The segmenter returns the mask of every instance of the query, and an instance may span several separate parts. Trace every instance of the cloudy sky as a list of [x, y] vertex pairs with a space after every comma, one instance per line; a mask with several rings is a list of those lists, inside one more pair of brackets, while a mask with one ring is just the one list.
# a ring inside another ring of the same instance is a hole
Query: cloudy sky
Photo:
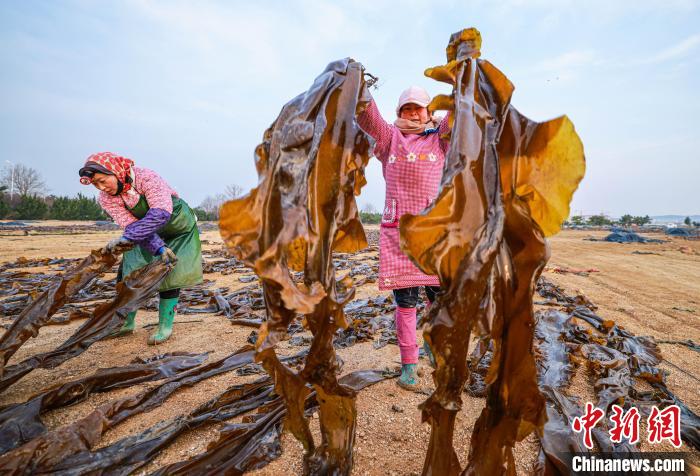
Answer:
[[[72, 194], [82, 190], [76, 171], [90, 153], [109, 150], [132, 158], [140, 165], [158, 170], [192, 205], [233, 183], [249, 190], [257, 181], [253, 159], [254, 148], [285, 102], [308, 87], [329, 61], [348, 56], [362, 62], [367, 70], [380, 78], [380, 88], [373, 93], [386, 119], [391, 121], [399, 93], [410, 84], [421, 85], [434, 94], [447, 91], [447, 86], [423, 77], [424, 68], [444, 63], [444, 49], [451, 33], [472, 25], [480, 29], [483, 39], [482, 55], [504, 71], [516, 86], [512, 104], [532, 119], [544, 120], [567, 113], [584, 141], [588, 172], [573, 200], [573, 213], [700, 214], [700, 2], [691, 0], [595, 0], [417, 1], [347, 0], [334, 2], [310, 1], [53, 1], [5, 0], [0, 5], [0, 160], [26, 164], [40, 170], [53, 194]], [[359, 203], [382, 208], [384, 185], [379, 164], [373, 158]]]

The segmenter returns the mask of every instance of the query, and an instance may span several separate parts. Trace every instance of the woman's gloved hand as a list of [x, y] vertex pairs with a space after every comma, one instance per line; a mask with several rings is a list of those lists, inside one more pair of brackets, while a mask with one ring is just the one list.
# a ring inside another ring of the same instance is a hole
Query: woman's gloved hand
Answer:
[[177, 262], [177, 257], [175, 253], [169, 248], [164, 246], [158, 250], [157, 255], [167, 264], [173, 264]]
[[106, 253], [114, 253], [120, 248], [126, 248], [132, 246], [133, 242], [122, 236], [121, 237], [110, 240], [107, 244], [104, 249]]

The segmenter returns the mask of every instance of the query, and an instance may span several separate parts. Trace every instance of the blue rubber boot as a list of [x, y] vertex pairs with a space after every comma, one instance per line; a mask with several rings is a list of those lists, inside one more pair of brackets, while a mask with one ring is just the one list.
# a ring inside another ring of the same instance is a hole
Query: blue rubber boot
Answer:
[[417, 370], [417, 364], [402, 364], [402, 369], [401, 374], [397, 381], [397, 385], [402, 388], [407, 390], [414, 391], [418, 391], [419, 389]]

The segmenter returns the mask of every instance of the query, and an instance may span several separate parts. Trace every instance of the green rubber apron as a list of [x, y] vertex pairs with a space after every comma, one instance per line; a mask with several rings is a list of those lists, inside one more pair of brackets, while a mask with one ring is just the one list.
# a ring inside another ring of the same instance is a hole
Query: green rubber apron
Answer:
[[[177, 256], [178, 260], [176, 266], [165, 278], [162, 282], [159, 291], [166, 291], [199, 284], [203, 281], [201, 246], [195, 215], [184, 200], [173, 196], [173, 209], [169, 222], [156, 233], [165, 241], [167, 247], [171, 249]], [[126, 276], [135, 270], [141, 268], [157, 258], [139, 245], [124, 254], [120, 269], [119, 277]], [[141, 194], [138, 203], [132, 208], [126, 207], [136, 218], [140, 219], [144, 217], [150, 208], [145, 197]]]

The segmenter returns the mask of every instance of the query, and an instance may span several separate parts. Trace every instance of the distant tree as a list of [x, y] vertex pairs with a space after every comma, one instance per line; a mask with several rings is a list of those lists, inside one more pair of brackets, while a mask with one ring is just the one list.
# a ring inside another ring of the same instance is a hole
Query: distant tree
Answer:
[[51, 219], [64, 220], [68, 220], [72, 219], [73, 212], [72, 201], [69, 197], [56, 197], [53, 202], [50, 211], [49, 215]]
[[221, 193], [209, 196], [208, 196], [200, 203], [199, 208], [203, 209], [209, 216], [214, 217], [211, 219], [217, 220], [219, 216], [219, 210], [221, 206], [229, 199], [226, 194]]
[[34, 220], [45, 218], [48, 208], [43, 199], [35, 195], [22, 195], [17, 205], [12, 212], [11, 215], [17, 219]]
[[619, 223], [620, 225], [624, 226], [628, 226], [632, 224], [633, 222], [633, 216], [629, 214], [625, 214], [620, 218]]
[[8, 217], [11, 211], [11, 208], [5, 194], [0, 191], [0, 219], [3, 219]]
[[697, 222], [693, 221], [693, 226], [698, 227], [700, 227], [700, 222]]
[[20, 196], [41, 196], [45, 195], [48, 189], [39, 172], [32, 168], [21, 164], [17, 164], [11, 167], [5, 167], [0, 178], [0, 183], [8, 188], [11, 192]]
[[632, 222], [633, 224], [641, 226], [650, 223], [651, 223], [651, 218], [647, 215], [643, 217], [641, 216], [637, 216], [633, 217]]
[[691, 218], [688, 216], [687, 216], [684, 221], [685, 225], [690, 226], [691, 226], [692, 222]]
[[243, 188], [236, 184], [231, 184], [226, 187], [225, 192], [226, 199], [230, 199], [229, 200], [238, 198], [242, 196], [244, 192]]
[[235, 184], [229, 184], [223, 193], [219, 193], [212, 195], [206, 196], [197, 208], [201, 209], [204, 213], [199, 212], [198, 219], [203, 220], [218, 220], [219, 214], [219, 210], [225, 202], [241, 197], [244, 193], [243, 188]]
[[571, 219], [571, 223], [574, 225], [583, 225], [584, 223], [584, 218], [581, 216], [573, 216]]
[[379, 213], [369, 213], [361, 210], [360, 215], [360, 219], [363, 224], [378, 224], [382, 221], [381, 220], [382, 215]]
[[598, 215], [593, 215], [588, 218], [587, 222], [589, 225], [596, 226], [603, 226], [612, 224], [612, 221], [606, 216], [602, 214]]
[[107, 217], [96, 199], [85, 196], [79, 193], [76, 198], [66, 197], [57, 197], [53, 198], [49, 214], [49, 218], [60, 220], [105, 220]]
[[217, 219], [217, 217], [208, 213], [203, 209], [199, 207], [192, 209], [196, 216], [198, 221], [212, 221]]
[[366, 203], [362, 209], [362, 211], [366, 213], [373, 214], [378, 212], [377, 208], [371, 203]]

